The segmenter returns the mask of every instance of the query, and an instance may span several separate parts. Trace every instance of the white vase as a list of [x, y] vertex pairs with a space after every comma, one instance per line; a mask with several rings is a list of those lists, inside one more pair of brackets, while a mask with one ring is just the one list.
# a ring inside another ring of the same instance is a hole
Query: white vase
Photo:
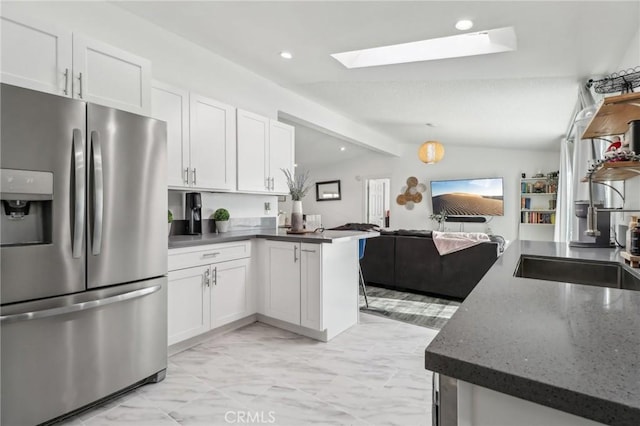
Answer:
[[226, 221], [215, 221], [216, 230], [221, 233], [228, 232], [229, 228], [229, 222], [228, 220]]
[[303, 221], [302, 204], [301, 200], [294, 200], [292, 204], [291, 221], [291, 231], [298, 232], [303, 230]]

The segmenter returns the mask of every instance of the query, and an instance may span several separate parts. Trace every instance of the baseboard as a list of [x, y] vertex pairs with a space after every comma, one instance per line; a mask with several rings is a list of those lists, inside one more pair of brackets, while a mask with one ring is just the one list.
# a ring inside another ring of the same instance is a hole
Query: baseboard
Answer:
[[188, 349], [214, 337], [220, 336], [229, 332], [243, 327], [258, 321], [257, 316], [259, 314], [254, 314], [235, 321], [204, 333], [174, 344], [168, 347], [168, 357]]
[[325, 342], [328, 342], [327, 330], [320, 331], [311, 329], [297, 325], [288, 323], [284, 321], [269, 317], [262, 314], [257, 314], [257, 321], [298, 334], [317, 340]]

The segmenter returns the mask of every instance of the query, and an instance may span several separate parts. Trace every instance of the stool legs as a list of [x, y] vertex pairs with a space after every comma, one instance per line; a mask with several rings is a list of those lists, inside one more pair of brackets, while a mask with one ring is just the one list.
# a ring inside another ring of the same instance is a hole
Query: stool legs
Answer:
[[360, 265], [359, 267], [359, 277], [360, 285], [362, 289], [364, 295], [366, 307], [368, 308], [368, 300], [366, 290], [365, 283]]

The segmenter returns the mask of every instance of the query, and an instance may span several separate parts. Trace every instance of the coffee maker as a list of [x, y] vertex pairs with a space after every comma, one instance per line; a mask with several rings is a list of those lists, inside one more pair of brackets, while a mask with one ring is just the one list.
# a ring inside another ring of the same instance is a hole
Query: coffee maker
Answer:
[[186, 234], [193, 235], [197, 235], [202, 234], [201, 207], [202, 209], [201, 194], [196, 192], [186, 193], [185, 214], [185, 218], [187, 222]]

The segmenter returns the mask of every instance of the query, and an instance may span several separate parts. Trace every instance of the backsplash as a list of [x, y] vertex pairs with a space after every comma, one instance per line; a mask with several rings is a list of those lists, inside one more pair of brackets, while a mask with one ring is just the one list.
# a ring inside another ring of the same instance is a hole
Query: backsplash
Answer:
[[[225, 193], [219, 193], [201, 192], [202, 204], [202, 220], [209, 219], [215, 210], [219, 208], [225, 208], [230, 212], [231, 226], [235, 223], [241, 227], [252, 227], [259, 226], [251, 220], [263, 218], [272, 218], [277, 221], [278, 204], [276, 195]], [[172, 211], [175, 220], [185, 220], [185, 193], [191, 191], [168, 190], [168, 208]], [[268, 203], [270, 209], [265, 211], [265, 203]], [[237, 219], [244, 219], [238, 222]], [[245, 219], [249, 219], [248, 223]]]
[[[272, 229], [277, 227], [277, 217], [255, 217], [253, 218], [230, 218], [229, 223], [229, 231], [243, 231], [259, 229]], [[171, 229], [170, 235], [184, 235], [186, 232], [188, 220], [174, 220]], [[211, 219], [204, 219], [202, 222], [202, 230], [204, 234], [215, 232], [215, 221]]]

